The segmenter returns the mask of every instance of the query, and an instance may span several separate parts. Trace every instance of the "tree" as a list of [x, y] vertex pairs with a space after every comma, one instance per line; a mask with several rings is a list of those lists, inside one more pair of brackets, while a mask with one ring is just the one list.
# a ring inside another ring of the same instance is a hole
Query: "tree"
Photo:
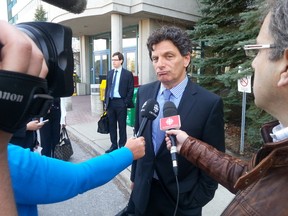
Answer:
[[[264, 3], [259, 0], [201, 0], [202, 5], [201, 10], [202, 16], [196, 24], [194, 29], [190, 31], [192, 41], [196, 43], [195, 49], [198, 54], [193, 60], [193, 75], [201, 85], [222, 96], [224, 104], [225, 121], [240, 126], [241, 122], [242, 94], [238, 92], [237, 80], [244, 76], [254, 74], [251, 65], [251, 60], [246, 57], [243, 48], [243, 44], [254, 43], [260, 27], [259, 17], [260, 19], [259, 6]], [[269, 118], [267, 114], [255, 107], [253, 95], [249, 94], [247, 100], [247, 130], [246, 139], [255, 143], [257, 147], [260, 143], [259, 128], [263, 121]], [[239, 67], [243, 68], [242, 73], [238, 73]]]
[[34, 17], [34, 21], [45, 21], [43, 22], [47, 21], [46, 15], [47, 13], [44, 9], [42, 5], [38, 6], [35, 12]]

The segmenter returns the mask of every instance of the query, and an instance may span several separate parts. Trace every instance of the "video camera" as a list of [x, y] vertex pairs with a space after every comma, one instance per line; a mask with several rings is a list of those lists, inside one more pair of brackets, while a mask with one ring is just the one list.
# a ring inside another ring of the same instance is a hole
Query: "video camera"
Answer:
[[28, 22], [24, 23], [20, 23], [16, 25], [17, 28], [28, 35], [34, 42], [42, 52], [44, 56], [46, 63], [48, 67], [48, 74], [46, 78], [48, 85], [48, 94], [54, 97], [64, 97], [71, 96], [74, 91], [73, 81], [74, 61], [72, 47], [72, 31], [70, 28], [63, 26], [59, 24], [46, 22]]
[[[72, 33], [71, 29], [58, 24], [45, 22], [28, 22], [15, 25], [19, 30], [27, 34], [39, 48], [42, 52], [48, 67], [48, 74], [45, 80], [39, 77], [21, 73], [12, 73], [9, 71], [1, 70], [0, 77], [0, 98], [1, 102], [0, 111], [0, 130], [12, 133], [16, 132], [19, 129], [25, 127], [30, 118], [45, 116], [50, 108], [53, 101], [53, 97], [65, 97], [70, 96], [74, 93], [73, 78], [73, 73], [74, 67], [72, 47]], [[7, 115], [7, 113], [13, 113], [13, 115]]]

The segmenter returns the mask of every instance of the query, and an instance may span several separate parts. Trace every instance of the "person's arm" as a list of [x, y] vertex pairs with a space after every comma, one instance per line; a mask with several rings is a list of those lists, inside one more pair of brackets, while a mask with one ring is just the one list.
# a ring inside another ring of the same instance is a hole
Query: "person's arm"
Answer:
[[38, 130], [42, 128], [44, 124], [43, 122], [39, 122], [39, 120], [31, 120], [31, 121], [27, 123], [26, 128], [27, 131], [34, 131]]
[[130, 76], [128, 82], [127, 90], [127, 94], [125, 100], [126, 106], [129, 107], [133, 108], [134, 106], [133, 102], [132, 101], [134, 90], [134, 79], [133, 74], [132, 72], [128, 72], [130, 73], [129, 76]]
[[7, 159], [7, 144], [11, 137], [11, 134], [6, 133], [2, 131], [0, 131], [0, 212], [4, 212], [12, 216], [14, 215], [16, 216], [17, 215], [12, 188], [11, 187], [10, 177]]
[[143, 137], [135, 139], [129, 139], [124, 147], [107, 154], [101, 155], [80, 163], [76, 164], [38, 155], [28, 150], [12, 145], [8, 146], [9, 155], [8, 156], [13, 188], [17, 205], [18, 204], [32, 205], [37, 204], [44, 204], [63, 201], [85, 192], [88, 190], [93, 189], [106, 183], [112, 179], [118, 174], [132, 163], [133, 159], [137, 159], [143, 156], [145, 152], [145, 142]]
[[[248, 163], [237, 158], [235, 158], [218, 150], [210, 145], [195, 138], [189, 136], [186, 132], [179, 130], [171, 130], [166, 132], [167, 134], [172, 135], [176, 135], [177, 143], [177, 152], [188, 160], [196, 166], [201, 169], [231, 192], [236, 194], [237, 190], [234, 186], [240, 176], [241, 176], [247, 171]], [[167, 148], [170, 149], [171, 147], [171, 143], [170, 138], [166, 137]]]
[[[5, 21], [0, 21], [0, 67], [1, 79], [4, 78], [13, 82], [13, 76], [15, 79], [15, 73], [22, 73], [38, 77], [45, 78], [48, 71], [44, 58], [41, 52], [29, 37]], [[17, 128], [10, 128], [9, 125], [16, 125], [16, 122], [13, 122], [11, 117], [7, 125], [6, 122], [9, 116], [13, 117], [17, 113], [9, 112], [9, 107], [6, 103], [5, 107], [1, 101], [1, 110], [2, 114], [0, 118], [1, 125], [0, 134], [0, 212], [5, 213], [7, 215], [17, 215], [15, 204], [11, 187], [9, 169], [8, 170], [7, 151], [7, 142], [11, 139], [12, 133], [16, 131]], [[5, 82], [8, 86], [3, 90], [1, 84], [0, 91], [7, 91], [6, 90], [10, 83]], [[11, 78], [7, 79], [9, 72], [11, 72]]]
[[133, 155], [129, 149], [124, 147], [116, 151], [96, 157], [81, 163], [76, 164], [38, 155], [26, 149], [13, 145], [8, 145], [8, 156], [12, 182], [16, 203], [21, 204], [44, 204], [63, 201], [97, 187], [106, 183], [131, 164], [133, 159]]

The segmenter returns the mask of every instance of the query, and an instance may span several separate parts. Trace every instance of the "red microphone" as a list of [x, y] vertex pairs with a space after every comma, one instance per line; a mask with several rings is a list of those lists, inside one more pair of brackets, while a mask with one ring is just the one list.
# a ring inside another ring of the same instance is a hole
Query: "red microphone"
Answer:
[[[160, 119], [160, 129], [164, 131], [174, 129], [179, 129], [181, 126], [181, 122], [180, 117], [181, 116], [177, 115], [177, 109], [174, 103], [170, 101], [166, 101], [163, 108], [163, 118]], [[174, 173], [177, 177], [178, 174], [177, 153], [176, 143], [176, 139], [175, 135], [170, 135], [169, 137], [171, 141], [171, 148], [170, 150], [173, 168]]]

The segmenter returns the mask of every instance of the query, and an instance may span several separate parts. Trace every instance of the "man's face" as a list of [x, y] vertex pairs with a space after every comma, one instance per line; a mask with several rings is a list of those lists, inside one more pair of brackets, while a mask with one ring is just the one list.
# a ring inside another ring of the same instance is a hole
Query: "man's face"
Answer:
[[166, 40], [159, 43], [153, 46], [154, 51], [152, 51], [152, 61], [158, 80], [167, 88], [171, 88], [177, 85], [178, 84], [185, 78], [186, 74], [186, 68], [188, 65], [190, 61], [190, 54], [187, 55], [183, 57], [180, 53], [176, 46], [170, 41]]
[[[263, 109], [267, 112], [273, 115], [275, 109], [275, 105], [277, 101], [279, 101], [281, 95], [277, 92], [278, 88], [277, 87], [277, 83], [279, 80], [279, 75], [282, 69], [281, 59], [276, 61], [269, 60], [269, 53], [272, 49], [261, 49], [255, 58], [252, 63], [252, 68], [253, 66], [255, 72], [254, 77], [253, 91], [254, 93], [256, 106]], [[270, 14], [268, 14], [264, 21], [257, 38], [257, 44], [273, 44], [274, 42], [270, 34], [269, 28], [268, 28], [270, 20]]]
[[112, 59], [113, 68], [119, 68], [121, 65], [123, 60], [119, 60], [118, 56], [116, 55], [117, 56], [113, 56]]

